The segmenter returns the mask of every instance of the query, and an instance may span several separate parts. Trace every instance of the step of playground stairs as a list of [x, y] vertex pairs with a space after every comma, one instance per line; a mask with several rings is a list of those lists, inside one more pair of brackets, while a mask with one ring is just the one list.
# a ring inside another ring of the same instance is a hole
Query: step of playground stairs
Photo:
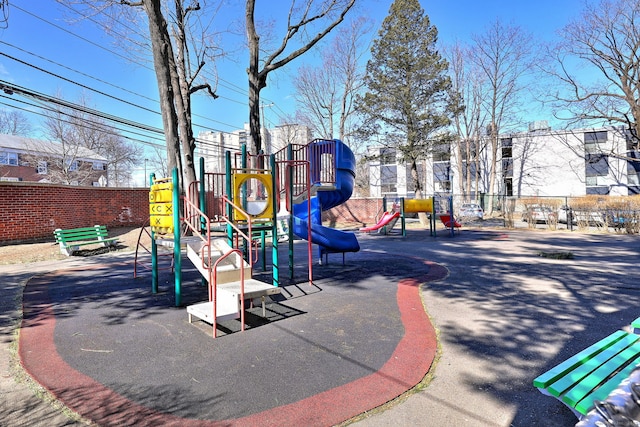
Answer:
[[[239, 297], [236, 293], [222, 289], [218, 289], [216, 301], [216, 321], [221, 321], [233, 319], [238, 319], [240, 316], [240, 308]], [[187, 312], [189, 316], [189, 323], [192, 323], [194, 316], [203, 321], [212, 324], [214, 319], [213, 310], [213, 301], [207, 301], [187, 306]]]
[[[164, 236], [159, 236], [161, 237], [156, 237], [155, 241], [157, 245], [170, 248], [175, 248], [175, 240], [172, 238]], [[202, 241], [200, 237], [196, 236], [184, 236], [180, 238], [180, 243], [181, 247], [184, 247], [191, 243], [195, 244], [200, 241]]]
[[[251, 278], [251, 266], [238, 254], [233, 253], [218, 263], [216, 271], [216, 281], [218, 285], [224, 283], [232, 282], [240, 280], [241, 276], [241, 268], [244, 268], [244, 274], [246, 278]], [[187, 244], [187, 257], [198, 270], [205, 279], [209, 278], [209, 264], [207, 249], [203, 250], [204, 242], [200, 241]], [[216, 239], [212, 241], [211, 250], [211, 266], [215, 265], [216, 261], [225, 254], [233, 249], [227, 244], [226, 239]]]
[[[281, 292], [281, 288], [255, 279], [249, 278], [251, 279], [245, 279], [244, 284], [244, 299], [246, 300], [260, 298], [264, 296], [268, 296], [278, 294]], [[240, 299], [242, 282], [240, 281], [234, 281], [232, 282], [222, 283], [218, 284], [217, 289], [237, 294]]]

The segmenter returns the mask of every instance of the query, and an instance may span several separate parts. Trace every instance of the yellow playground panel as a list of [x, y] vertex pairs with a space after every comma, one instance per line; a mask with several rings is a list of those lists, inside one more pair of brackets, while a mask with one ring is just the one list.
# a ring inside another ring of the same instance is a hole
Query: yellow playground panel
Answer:
[[434, 207], [433, 197], [423, 199], [404, 199], [404, 212], [409, 213], [428, 212], [433, 213]]
[[173, 233], [173, 184], [165, 179], [155, 181], [157, 182], [150, 186], [149, 199], [150, 224], [153, 231], [160, 234], [168, 234]]
[[[233, 200], [235, 204], [241, 208], [253, 219], [273, 219], [272, 187], [273, 183], [273, 176], [269, 173], [237, 173], [233, 175]], [[247, 216], [235, 209], [234, 217], [238, 220], [247, 220]]]

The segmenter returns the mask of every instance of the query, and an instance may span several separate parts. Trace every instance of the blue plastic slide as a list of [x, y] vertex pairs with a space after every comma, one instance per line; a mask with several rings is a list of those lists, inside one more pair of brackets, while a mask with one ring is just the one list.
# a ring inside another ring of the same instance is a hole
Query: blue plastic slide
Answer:
[[[319, 190], [316, 195], [305, 201], [293, 206], [293, 231], [298, 237], [308, 240], [308, 230], [307, 223], [309, 214], [307, 204], [310, 203], [311, 211], [311, 242], [320, 246], [320, 255], [332, 253], [357, 252], [361, 248], [354, 233], [339, 230], [323, 226], [321, 218], [322, 211], [330, 209], [343, 203], [351, 197], [355, 179], [355, 157], [350, 149], [339, 140], [322, 140], [310, 144], [335, 144], [335, 161], [336, 169], [335, 188], [331, 190]], [[320, 159], [310, 159], [311, 177], [321, 175], [316, 172], [320, 165]]]

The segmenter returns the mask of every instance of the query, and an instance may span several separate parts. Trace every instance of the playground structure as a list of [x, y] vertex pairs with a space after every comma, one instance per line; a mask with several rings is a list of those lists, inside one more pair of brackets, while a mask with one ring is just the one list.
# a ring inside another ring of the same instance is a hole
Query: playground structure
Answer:
[[[245, 301], [260, 298], [265, 317], [265, 297], [280, 292], [281, 279], [278, 247], [282, 236], [288, 240], [289, 279], [293, 279], [293, 261], [294, 235], [307, 240], [308, 264], [308, 282], [313, 283], [313, 268], [312, 244], [318, 245], [320, 261], [332, 253], [343, 253], [359, 251], [359, 244], [354, 234], [322, 226], [321, 212], [345, 202], [351, 195], [355, 178], [355, 159], [350, 149], [339, 140], [315, 140], [305, 145], [290, 145], [272, 155], [250, 155], [243, 145], [241, 153], [226, 152], [226, 169], [224, 173], [208, 173], [204, 171], [204, 159], [200, 160], [200, 177], [180, 196], [177, 170], [173, 171], [172, 178], [152, 179], [149, 197], [150, 203], [151, 249], [152, 293], [158, 292], [159, 246], [171, 248], [175, 283], [175, 306], [181, 306], [181, 263], [183, 246], [187, 256], [208, 284], [208, 300], [187, 307], [190, 322], [196, 317], [212, 325], [215, 339], [218, 321], [239, 317], [243, 331]], [[258, 248], [261, 248], [263, 271], [266, 267], [266, 240], [271, 237], [271, 284], [253, 279], [253, 268], [258, 259]], [[135, 266], [141, 265], [137, 250]]]
[[360, 228], [360, 232], [371, 232], [376, 231], [382, 234], [388, 234], [393, 228], [399, 219], [400, 220], [402, 236], [406, 236], [406, 214], [413, 213], [425, 213], [429, 215], [430, 236], [435, 236], [436, 224], [436, 217], [440, 219], [443, 225], [453, 233], [456, 228], [460, 229], [461, 225], [452, 215], [452, 197], [447, 198], [448, 212], [435, 214], [436, 197], [431, 197], [423, 199], [412, 199], [400, 198], [393, 204], [393, 208], [387, 212], [386, 207], [386, 199], [383, 200], [383, 214], [376, 224], [366, 227]]
[[402, 236], [406, 236], [406, 214], [411, 213], [425, 213], [429, 214], [430, 222], [430, 229], [432, 236], [434, 233], [435, 225], [433, 222], [434, 200], [432, 197], [425, 199], [410, 199], [400, 198], [394, 203], [392, 209], [387, 212], [386, 205], [386, 199], [383, 199], [383, 214], [376, 224], [366, 227], [360, 228], [360, 232], [368, 232], [377, 231], [383, 234], [388, 234], [399, 220], [401, 224], [401, 232]]

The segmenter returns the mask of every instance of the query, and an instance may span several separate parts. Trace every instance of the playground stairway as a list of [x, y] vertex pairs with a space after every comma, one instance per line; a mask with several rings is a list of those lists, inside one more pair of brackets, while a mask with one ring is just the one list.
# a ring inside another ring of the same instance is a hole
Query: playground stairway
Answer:
[[242, 255], [233, 249], [224, 238], [211, 240], [211, 245], [207, 244], [201, 240], [188, 242], [186, 251], [188, 258], [198, 270], [204, 278], [213, 282], [211, 286], [215, 287], [215, 293], [210, 291], [208, 301], [187, 306], [190, 324], [194, 316], [214, 326], [213, 336], [216, 335], [216, 322], [221, 321], [240, 318], [243, 322], [242, 312], [245, 300], [261, 299], [263, 317], [266, 317], [265, 297], [280, 293], [280, 288], [251, 278], [252, 270], [251, 265], [243, 259]]

